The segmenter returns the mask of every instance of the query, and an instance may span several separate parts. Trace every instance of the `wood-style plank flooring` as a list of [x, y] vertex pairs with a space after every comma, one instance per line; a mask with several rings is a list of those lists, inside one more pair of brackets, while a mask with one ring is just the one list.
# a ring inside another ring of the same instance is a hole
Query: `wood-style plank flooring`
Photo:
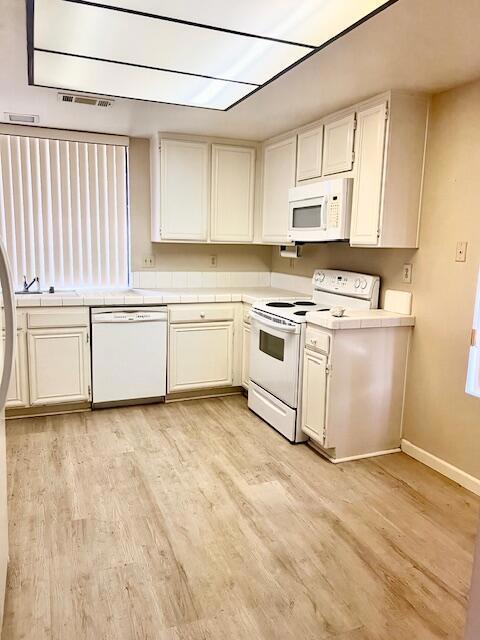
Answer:
[[462, 638], [479, 502], [478, 498], [403, 454], [333, 466], [304, 445], [292, 446], [247, 409], [244, 397], [234, 397], [109, 410], [8, 422], [8, 445], [11, 560], [2, 640], [264, 640], [418, 640]]

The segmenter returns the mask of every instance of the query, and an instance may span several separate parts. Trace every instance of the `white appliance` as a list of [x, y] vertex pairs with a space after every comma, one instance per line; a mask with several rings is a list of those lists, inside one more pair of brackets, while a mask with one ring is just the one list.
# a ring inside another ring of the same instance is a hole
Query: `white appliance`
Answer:
[[5, 248], [0, 240], [0, 282], [3, 299], [4, 315], [4, 326], [2, 330], [4, 340], [0, 340], [0, 348], [3, 352], [2, 374], [0, 385], [0, 626], [2, 622], [5, 598], [8, 555], [8, 526], [7, 493], [6, 449], [5, 426], [5, 405], [14, 361], [16, 328], [16, 317], [11, 275]]
[[94, 407], [128, 404], [144, 401], [156, 401], [165, 397], [166, 390], [167, 322], [166, 307], [156, 306], [133, 308], [93, 308], [91, 317], [92, 327], [92, 390]]
[[290, 241], [305, 242], [315, 242], [344, 240], [349, 239], [352, 201], [353, 178], [338, 178], [318, 182], [289, 189], [289, 225], [288, 236]]
[[306, 315], [309, 311], [327, 311], [336, 306], [359, 309], [378, 308], [379, 277], [348, 272], [331, 270], [317, 270], [313, 277], [313, 296], [311, 300], [303, 299], [288, 301], [267, 301], [254, 305], [251, 310], [250, 369], [250, 382], [247, 406], [292, 442], [303, 442], [309, 438], [301, 431], [301, 397]]

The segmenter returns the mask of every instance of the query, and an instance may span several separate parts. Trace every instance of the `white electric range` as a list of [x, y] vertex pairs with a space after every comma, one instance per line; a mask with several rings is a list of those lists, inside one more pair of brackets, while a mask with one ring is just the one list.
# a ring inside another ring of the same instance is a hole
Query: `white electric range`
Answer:
[[312, 311], [322, 311], [326, 313], [337, 307], [348, 309], [362, 309], [377, 308], [380, 280], [377, 276], [334, 270], [316, 270], [312, 278], [313, 294], [311, 299], [307, 296], [296, 300], [266, 301], [254, 305], [251, 310], [250, 369], [250, 379], [248, 399], [248, 407], [261, 417], [289, 440], [294, 443], [307, 441], [308, 437], [301, 431], [301, 396], [306, 313]]

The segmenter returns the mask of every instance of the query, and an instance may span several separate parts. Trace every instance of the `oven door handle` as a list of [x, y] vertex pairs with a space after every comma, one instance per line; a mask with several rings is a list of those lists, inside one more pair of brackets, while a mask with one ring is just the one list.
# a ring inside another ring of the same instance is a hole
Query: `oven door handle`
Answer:
[[268, 320], [262, 316], [257, 315], [254, 311], [250, 311], [250, 317], [258, 323], [268, 327], [273, 328], [279, 331], [291, 333], [297, 333], [299, 328], [295, 325], [287, 325]]

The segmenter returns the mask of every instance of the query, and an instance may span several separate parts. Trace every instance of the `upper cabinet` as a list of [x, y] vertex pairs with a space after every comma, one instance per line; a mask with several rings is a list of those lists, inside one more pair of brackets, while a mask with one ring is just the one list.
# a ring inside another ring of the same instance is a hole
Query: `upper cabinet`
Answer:
[[334, 117], [325, 121], [324, 130], [323, 163], [323, 175], [329, 175], [352, 170], [354, 159], [353, 153], [354, 149], [355, 117], [355, 112], [354, 111], [340, 117]]
[[255, 162], [255, 148], [216, 144], [212, 144], [211, 226], [211, 241], [244, 242], [253, 242], [254, 202]]
[[275, 243], [288, 243], [288, 217], [289, 213], [288, 200], [288, 191], [290, 187], [295, 186], [296, 174], [296, 150], [297, 140], [295, 135], [280, 141], [265, 145], [263, 151], [263, 204], [262, 209], [263, 241]]
[[352, 215], [350, 245], [391, 248], [416, 248], [418, 244], [418, 233], [423, 177], [424, 159], [428, 120], [429, 100], [425, 96], [403, 93], [392, 93], [358, 107], [355, 150], [354, 185], [352, 203]]
[[152, 241], [217, 242], [254, 242], [254, 215], [256, 150], [255, 146], [219, 144], [195, 140], [155, 137], [151, 139], [150, 154], [150, 168], [152, 223]]
[[166, 139], [161, 141], [160, 152], [160, 234], [162, 239], [171, 240], [207, 241], [208, 231], [209, 191], [209, 148], [207, 143], [179, 140]]
[[322, 173], [323, 128], [323, 124], [312, 129], [299, 133], [297, 144], [297, 172], [296, 176], [297, 182], [320, 177]]
[[350, 239], [352, 243], [368, 245], [376, 245], [378, 240], [379, 220], [381, 201], [387, 113], [387, 102], [385, 101], [361, 111], [357, 114], [357, 162], [352, 201], [352, 214]]
[[350, 239], [351, 246], [402, 248], [417, 248], [429, 105], [426, 95], [397, 91], [389, 91], [325, 117], [317, 122], [258, 145], [232, 141], [189, 140], [182, 136], [152, 139], [151, 153], [152, 219], [152, 241], [166, 241], [288, 244], [289, 188], [298, 184], [342, 177], [353, 178], [353, 188]]

